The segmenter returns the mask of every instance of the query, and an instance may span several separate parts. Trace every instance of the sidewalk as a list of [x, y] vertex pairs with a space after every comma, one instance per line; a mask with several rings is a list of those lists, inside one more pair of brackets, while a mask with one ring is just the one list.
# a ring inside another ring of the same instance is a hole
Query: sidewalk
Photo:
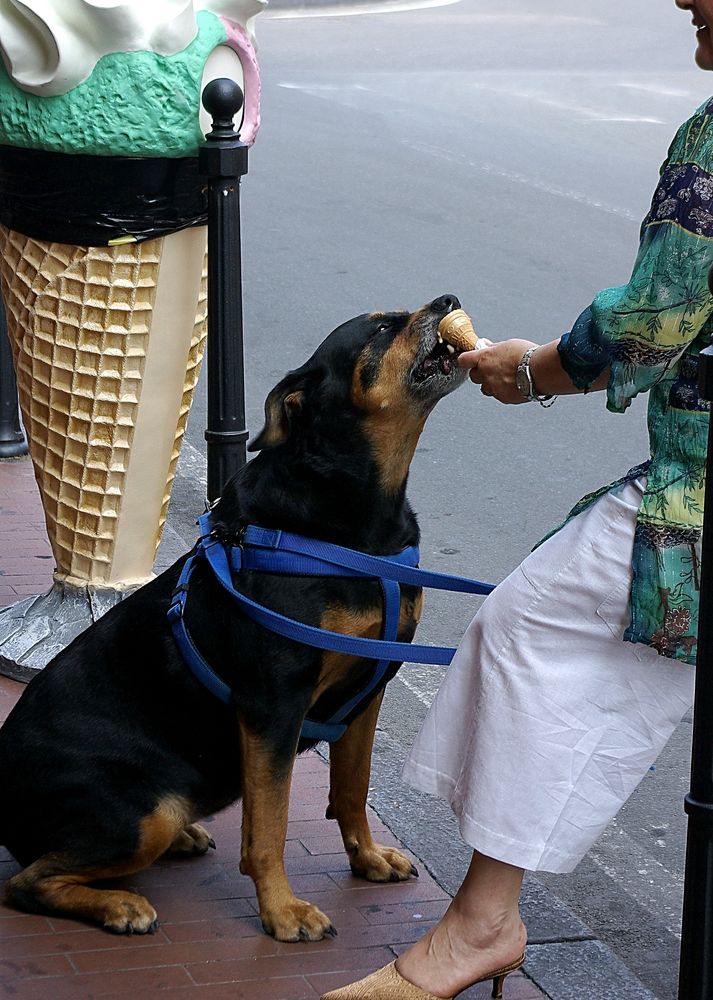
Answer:
[[[285, 864], [294, 890], [329, 913], [340, 935], [318, 943], [278, 943], [261, 931], [252, 881], [239, 873], [240, 807], [232, 807], [208, 822], [218, 850], [191, 861], [160, 861], [142, 874], [114, 883], [146, 894], [159, 912], [161, 930], [150, 936], [116, 937], [72, 920], [22, 914], [0, 904], [0, 996], [21, 1000], [145, 1000], [159, 996], [204, 1000], [311, 1000], [390, 961], [444, 913], [450, 898], [412, 854], [421, 876], [401, 884], [377, 885], [352, 877], [335, 823], [324, 819], [328, 785], [328, 768], [314, 751], [297, 760], [292, 792]], [[0, 462], [0, 606], [49, 589], [53, 564], [30, 460]], [[547, 996], [521, 971], [506, 979], [504, 1000], [536, 1000]], [[19, 683], [0, 677], [0, 723], [4, 720], [24, 688]], [[370, 824], [381, 842], [399, 846], [399, 842], [370, 809]], [[0, 846], [0, 883], [19, 869]], [[462, 1000], [489, 998], [492, 984], [486, 982], [461, 994]]]

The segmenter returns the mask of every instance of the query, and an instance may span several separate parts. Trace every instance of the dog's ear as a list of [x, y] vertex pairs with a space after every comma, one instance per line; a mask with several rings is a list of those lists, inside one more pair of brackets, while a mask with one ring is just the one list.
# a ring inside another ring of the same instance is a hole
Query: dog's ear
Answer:
[[255, 438], [248, 443], [247, 450], [251, 452], [273, 447], [285, 443], [288, 439], [301, 413], [305, 397], [307, 382], [307, 374], [303, 368], [288, 374], [269, 394], [265, 403], [265, 425]]

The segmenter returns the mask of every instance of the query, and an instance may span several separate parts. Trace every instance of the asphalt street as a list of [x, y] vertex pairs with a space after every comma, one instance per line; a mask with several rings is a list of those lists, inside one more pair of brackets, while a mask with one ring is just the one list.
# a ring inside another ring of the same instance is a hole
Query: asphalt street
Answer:
[[[708, 95], [710, 81], [693, 64], [694, 36], [689, 19], [668, 0], [578, 0], [463, 0], [455, 4], [405, 9], [379, 3], [291, 10], [284, 2], [256, 22], [263, 86], [262, 125], [242, 187], [247, 418], [252, 434], [260, 429], [264, 396], [286, 371], [301, 364], [331, 329], [352, 315], [376, 309], [413, 308], [445, 292], [457, 293], [482, 336], [549, 340], [566, 330], [600, 288], [626, 282], [635, 256], [639, 223], [646, 213], [659, 168], [675, 129]], [[437, 570], [501, 580], [582, 495], [626, 472], [647, 455], [644, 399], [623, 415], [609, 414], [600, 395], [559, 399], [553, 407], [501, 407], [469, 384], [440, 405], [428, 423], [412, 467], [409, 495], [422, 529], [422, 564]], [[532, 941], [544, 944], [540, 984], [557, 1000], [576, 996], [675, 999], [685, 834], [682, 800], [689, 787], [690, 720], [683, 722], [658, 764], [573, 875], [530, 877], [524, 905]], [[389, 686], [375, 756], [372, 801], [385, 819], [448, 888], [454, 891], [468, 862], [447, 808], [399, 783], [399, 767], [442, 676], [440, 668], [410, 666]], [[189, 540], [203, 499], [205, 402], [202, 391], [194, 406], [173, 498], [167, 547]], [[455, 645], [477, 606], [470, 598], [429, 594], [419, 640]], [[586, 989], [572, 971], [567, 984], [547, 964], [569, 944], [569, 957], [590, 956]], [[614, 991], [612, 955], [623, 963], [622, 978]]]

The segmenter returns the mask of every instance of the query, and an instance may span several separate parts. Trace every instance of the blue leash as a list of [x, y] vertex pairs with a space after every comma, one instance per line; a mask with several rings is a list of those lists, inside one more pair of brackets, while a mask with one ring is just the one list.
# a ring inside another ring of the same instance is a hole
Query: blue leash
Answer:
[[[212, 531], [209, 511], [198, 519], [200, 535], [197, 545], [184, 564], [167, 614], [176, 643], [185, 661], [198, 680], [224, 704], [232, 704], [232, 690], [216, 674], [198, 651], [189, 634], [184, 619], [190, 579], [199, 561], [205, 562], [218, 582], [248, 617], [265, 628], [286, 638], [317, 648], [378, 661], [367, 686], [339, 709], [327, 724], [304, 719], [302, 734], [303, 738], [336, 741], [347, 730], [343, 719], [375, 689], [392, 661], [448, 665], [455, 654], [455, 648], [414, 644], [396, 641], [400, 606], [400, 583], [449, 591], [482, 595], [491, 593], [495, 585], [418, 569], [419, 549], [414, 546], [392, 556], [380, 557], [286, 532], [250, 525], [244, 529], [240, 543], [226, 547]], [[245, 569], [276, 573], [352, 576], [379, 580], [384, 595], [385, 617], [382, 640], [369, 639], [319, 629], [278, 613], [254, 601], [235, 588], [232, 576]]]

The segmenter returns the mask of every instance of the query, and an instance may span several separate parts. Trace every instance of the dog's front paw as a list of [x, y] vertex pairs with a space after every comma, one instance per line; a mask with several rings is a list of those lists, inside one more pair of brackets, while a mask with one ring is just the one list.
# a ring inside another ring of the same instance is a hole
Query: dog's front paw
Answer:
[[403, 881], [412, 876], [418, 877], [418, 870], [406, 856], [397, 849], [373, 843], [368, 849], [357, 848], [349, 853], [350, 866], [354, 875], [376, 882]]
[[264, 931], [279, 940], [287, 942], [308, 941], [318, 941], [327, 936], [336, 936], [336, 930], [327, 916], [315, 906], [306, 901], [294, 897], [291, 901], [279, 909], [270, 912], [262, 911], [260, 915]]
[[119, 934], [139, 934], [154, 933], [159, 926], [156, 912], [149, 902], [142, 896], [127, 892], [113, 890], [104, 893], [102, 919], [103, 927], [108, 931]]

